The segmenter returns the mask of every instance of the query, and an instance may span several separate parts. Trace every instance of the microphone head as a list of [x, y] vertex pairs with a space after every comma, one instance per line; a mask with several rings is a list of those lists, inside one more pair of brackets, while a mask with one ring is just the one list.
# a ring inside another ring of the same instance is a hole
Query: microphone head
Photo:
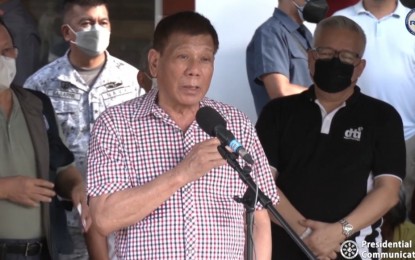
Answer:
[[226, 129], [226, 122], [222, 116], [214, 109], [212, 107], [206, 106], [205, 107], [201, 107], [198, 111], [196, 115], [196, 120], [199, 125], [202, 129], [203, 130], [211, 136], [216, 136], [216, 132], [215, 129], [217, 126], [221, 126]]

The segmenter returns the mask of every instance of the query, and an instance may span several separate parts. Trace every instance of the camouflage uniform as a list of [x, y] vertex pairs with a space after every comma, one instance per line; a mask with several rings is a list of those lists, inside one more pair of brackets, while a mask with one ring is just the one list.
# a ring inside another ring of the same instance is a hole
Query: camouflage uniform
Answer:
[[[57, 118], [67, 142], [69, 149], [74, 153], [76, 165], [83, 175], [85, 180], [87, 158], [87, 154], [90, 132], [95, 121], [102, 112], [107, 108], [121, 103], [139, 96], [145, 93], [139, 86], [136, 78], [138, 70], [127, 63], [110, 55], [106, 52], [107, 59], [105, 64], [92, 87], [87, 85], [79, 74], [70, 63], [67, 54], [40, 69], [25, 82], [24, 87], [40, 91], [48, 95], [50, 98], [57, 114]], [[77, 213], [68, 214], [68, 226], [73, 227], [79, 227], [80, 220]], [[83, 251], [87, 252], [85, 246]], [[80, 241], [73, 241], [77, 243]]]

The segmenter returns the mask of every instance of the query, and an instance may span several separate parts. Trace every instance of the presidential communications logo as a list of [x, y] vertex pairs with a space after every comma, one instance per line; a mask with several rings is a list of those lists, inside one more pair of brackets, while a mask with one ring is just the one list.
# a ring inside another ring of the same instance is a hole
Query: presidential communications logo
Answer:
[[344, 259], [354, 259], [358, 254], [358, 246], [356, 242], [352, 240], [347, 240], [343, 242], [340, 247], [340, 253]]
[[340, 253], [344, 259], [355, 259], [360, 253], [361, 259], [385, 259], [383, 258], [392, 259], [415, 259], [415, 251], [413, 251], [412, 241], [387, 241], [387, 240], [380, 242], [369, 242], [364, 240], [358, 243], [352, 240], [346, 240], [341, 244], [340, 249]]
[[413, 9], [407, 14], [405, 22], [407, 29], [411, 34], [415, 35], [415, 9]]

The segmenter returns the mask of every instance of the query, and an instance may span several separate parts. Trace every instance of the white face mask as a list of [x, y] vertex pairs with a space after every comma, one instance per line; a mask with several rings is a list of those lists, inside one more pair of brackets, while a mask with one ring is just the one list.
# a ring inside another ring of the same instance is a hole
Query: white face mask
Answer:
[[110, 37], [110, 31], [103, 27], [98, 24], [95, 24], [88, 29], [90, 30], [84, 30], [76, 32], [68, 25], [67, 26], [75, 33], [76, 37], [76, 41], [71, 43], [76, 44], [84, 53], [92, 57], [97, 56], [101, 54], [106, 50], [109, 45]]
[[6, 90], [6, 89], [10, 88], [11, 83], [15, 77], [16, 73], [16, 62], [14, 58], [6, 57], [2, 55], [0, 55], [0, 91]]

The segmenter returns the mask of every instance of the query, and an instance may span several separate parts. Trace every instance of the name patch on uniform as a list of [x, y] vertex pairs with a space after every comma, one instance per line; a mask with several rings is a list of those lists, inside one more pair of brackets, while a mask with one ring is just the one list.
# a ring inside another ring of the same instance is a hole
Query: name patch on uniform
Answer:
[[81, 98], [81, 94], [77, 93], [64, 91], [56, 90], [51, 90], [53, 91], [48, 91], [48, 96], [58, 97], [61, 98], [75, 100], [80, 100]]
[[134, 88], [132, 87], [123, 87], [115, 89], [103, 93], [101, 94], [105, 105], [106, 107], [110, 107], [124, 102], [130, 99], [133, 94]]
[[132, 92], [131, 88], [127, 87], [122, 87], [124, 88], [120, 88], [109, 91], [102, 93], [102, 97], [105, 99], [109, 99], [114, 98], [119, 96], [128, 94]]

